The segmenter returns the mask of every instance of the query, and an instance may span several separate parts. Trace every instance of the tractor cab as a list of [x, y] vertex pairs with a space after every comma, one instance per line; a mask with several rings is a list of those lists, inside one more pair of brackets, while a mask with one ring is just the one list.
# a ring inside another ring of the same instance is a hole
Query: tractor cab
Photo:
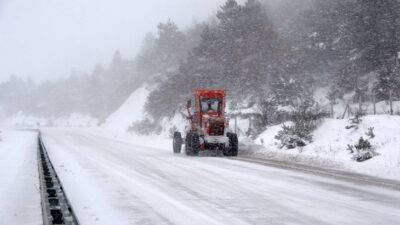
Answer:
[[[226, 118], [224, 117], [225, 113], [225, 102], [226, 92], [223, 90], [194, 90], [193, 100], [193, 104], [189, 103], [188, 112], [189, 117], [188, 118], [191, 122], [190, 126], [191, 130], [195, 131], [199, 131], [200, 133], [214, 135], [224, 135]], [[208, 132], [207, 128], [214, 127], [216, 126], [220, 127], [219, 132]]]
[[[237, 135], [233, 133], [228, 132], [229, 124], [229, 119], [225, 117], [226, 95], [226, 90], [194, 90], [192, 99], [187, 101], [187, 110], [188, 114], [187, 118], [189, 123], [185, 130], [186, 135], [185, 142], [185, 147], [187, 155], [196, 155], [201, 150], [222, 150], [226, 156], [233, 156], [237, 155], [238, 147]], [[183, 140], [180, 132], [174, 132], [174, 152], [176, 153], [180, 152], [181, 146], [184, 141]]]

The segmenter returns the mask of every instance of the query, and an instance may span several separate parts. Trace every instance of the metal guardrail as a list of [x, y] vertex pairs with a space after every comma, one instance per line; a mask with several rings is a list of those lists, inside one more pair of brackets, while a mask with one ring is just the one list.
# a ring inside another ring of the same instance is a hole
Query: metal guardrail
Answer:
[[41, 199], [43, 222], [44, 225], [53, 225], [57, 224], [72, 225], [80, 225], [75, 215], [71, 205], [64, 191], [64, 189], [49, 158], [45, 147], [43, 143], [40, 131], [39, 130], [38, 143], [38, 162], [40, 185], [41, 195]]

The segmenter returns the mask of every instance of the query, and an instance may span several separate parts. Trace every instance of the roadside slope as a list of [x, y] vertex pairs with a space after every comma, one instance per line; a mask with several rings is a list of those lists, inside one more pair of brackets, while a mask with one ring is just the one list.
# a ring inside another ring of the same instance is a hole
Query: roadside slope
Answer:
[[127, 130], [132, 123], [140, 121], [144, 118], [145, 113], [144, 108], [147, 98], [149, 91], [146, 86], [142, 86], [142, 87], [133, 92], [127, 100], [111, 115], [107, 118], [104, 127], [109, 130], [116, 132], [127, 132]]
[[[376, 116], [368, 116], [362, 117], [362, 122], [359, 124], [358, 129], [346, 129], [345, 127], [349, 124], [347, 120], [333, 119], [325, 119], [322, 123], [313, 133], [313, 142], [305, 147], [288, 150], [279, 148], [279, 141], [274, 138], [281, 129], [281, 125], [270, 127], [254, 141], [259, 146], [247, 146], [248, 150], [244, 154], [254, 157], [265, 158], [283, 161], [294, 162], [324, 167], [333, 167], [355, 172], [391, 179], [400, 180], [400, 116], [378, 115]], [[352, 160], [352, 156], [347, 149], [349, 144], [354, 145], [358, 141], [360, 137], [367, 139], [366, 133], [370, 127], [374, 128], [375, 137], [369, 140], [378, 155], [371, 159], [360, 163]]]

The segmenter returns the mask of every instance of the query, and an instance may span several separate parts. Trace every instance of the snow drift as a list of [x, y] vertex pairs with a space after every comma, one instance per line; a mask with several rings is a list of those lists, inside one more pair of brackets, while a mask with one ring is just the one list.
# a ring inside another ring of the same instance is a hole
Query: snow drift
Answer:
[[[378, 176], [382, 176], [395, 179], [400, 179], [400, 116], [381, 115], [373, 116], [372, 115], [363, 117], [358, 129], [348, 129], [344, 128], [349, 124], [347, 119], [325, 119], [322, 123], [313, 133], [313, 142], [305, 147], [288, 150], [279, 148], [278, 140], [275, 137], [281, 129], [281, 125], [274, 126], [270, 127], [255, 140], [256, 145], [257, 143], [265, 147], [255, 151], [254, 155], [285, 160], [296, 161], [306, 163], [310, 163], [311, 160], [313, 164], [320, 162], [321, 166], [334, 165], [339, 165], [347, 169], [362, 173]], [[374, 148], [378, 155], [371, 159], [361, 163], [355, 162], [347, 148], [348, 144], [354, 145], [361, 137], [367, 138], [366, 134], [371, 126], [374, 128], [375, 137], [369, 140]]]

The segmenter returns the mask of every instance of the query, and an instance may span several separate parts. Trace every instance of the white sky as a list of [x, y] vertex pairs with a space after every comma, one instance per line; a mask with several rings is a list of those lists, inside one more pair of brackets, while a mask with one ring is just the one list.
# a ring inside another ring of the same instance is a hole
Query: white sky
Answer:
[[201, 21], [213, 15], [226, 0], [0, 0], [0, 82], [7, 80], [12, 73], [25, 77], [30, 76], [36, 81], [59, 78], [69, 75], [72, 69], [89, 73], [98, 62], [104, 64], [109, 62], [115, 50], [120, 50], [124, 57], [133, 57], [137, 51], [145, 34], [150, 31], [155, 31], [157, 24], [170, 18], [182, 28], [192, 24], [194, 20]]

